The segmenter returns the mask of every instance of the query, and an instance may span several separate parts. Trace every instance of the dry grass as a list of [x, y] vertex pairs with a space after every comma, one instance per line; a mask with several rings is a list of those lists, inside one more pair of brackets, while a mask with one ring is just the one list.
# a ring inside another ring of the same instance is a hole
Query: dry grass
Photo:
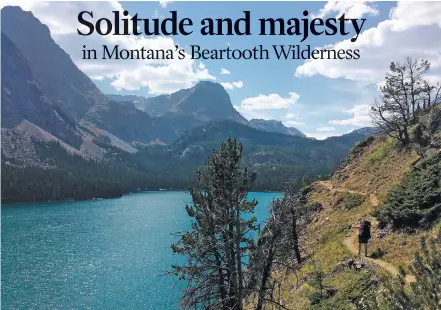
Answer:
[[411, 165], [418, 157], [415, 152], [411, 152], [399, 151], [394, 147], [391, 139], [383, 139], [374, 143], [367, 148], [362, 156], [356, 159], [347, 166], [342, 172], [346, 178], [343, 182], [333, 178], [333, 183], [340, 187], [367, 193], [374, 194], [382, 201], [393, 187], [400, 184], [406, 174], [410, 169]]
[[[375, 142], [364, 150], [363, 154], [351, 162], [332, 179], [333, 189], [319, 183], [315, 184], [308, 202], [319, 202], [324, 208], [308, 228], [306, 234], [306, 248], [310, 249], [316, 264], [320, 266], [325, 272], [329, 272], [344, 258], [352, 255], [341, 242], [353, 233], [351, 228], [352, 224], [362, 217], [371, 219], [375, 225], [375, 221], [370, 215], [381, 201], [385, 199], [390, 190], [401, 182], [417, 158], [415, 153], [397, 151], [388, 138]], [[419, 247], [419, 241], [422, 235], [432, 233], [432, 231], [412, 235], [401, 233], [394, 233], [381, 239], [375, 238], [375, 229], [373, 227], [370, 251], [379, 248], [385, 252], [382, 259], [396, 266], [407, 266]], [[314, 268], [310, 262], [301, 268], [296, 275], [290, 274], [286, 276], [281, 294], [286, 306], [290, 309], [306, 309], [310, 307], [308, 296], [312, 289], [306, 283], [296, 290], [297, 280], [308, 274]], [[347, 294], [346, 290], [350, 288], [353, 280], [360, 276], [352, 271], [345, 271], [334, 275], [328, 279], [330, 285], [336, 287], [341, 294]], [[360, 205], [350, 210], [344, 211], [339, 204], [348, 192], [360, 192], [370, 197]]]
[[[354, 222], [363, 214], [372, 210], [368, 199], [361, 205], [348, 211], [343, 211], [336, 203], [346, 194], [341, 192], [332, 192], [323, 187], [316, 185], [312, 194], [311, 201], [316, 201], [321, 203], [324, 209], [309, 227], [306, 233], [309, 237], [306, 248], [311, 249], [315, 265], [320, 267], [324, 272], [328, 273], [333, 270], [336, 265], [345, 258], [353, 256], [343, 245], [342, 242], [346, 236], [352, 232], [351, 227]], [[307, 309], [310, 305], [308, 297], [311, 290], [308, 284], [304, 284], [297, 290], [293, 290], [296, 286], [297, 280], [306, 275], [313, 270], [313, 263], [306, 264], [298, 271], [297, 275], [292, 274], [287, 276], [284, 283], [282, 294], [282, 298], [289, 309]], [[339, 290], [343, 289], [345, 285], [348, 273], [339, 273], [326, 280]], [[354, 276], [354, 271], [347, 271]]]
[[396, 266], [400, 266], [407, 267], [410, 263], [414, 255], [420, 249], [420, 241], [423, 236], [432, 237], [438, 232], [441, 227], [441, 223], [437, 223], [439, 224], [429, 230], [419, 232], [410, 234], [401, 232], [395, 232], [386, 236], [386, 237], [380, 239], [372, 237], [370, 246], [372, 250], [376, 250], [378, 248], [385, 252], [385, 253], [382, 259]]

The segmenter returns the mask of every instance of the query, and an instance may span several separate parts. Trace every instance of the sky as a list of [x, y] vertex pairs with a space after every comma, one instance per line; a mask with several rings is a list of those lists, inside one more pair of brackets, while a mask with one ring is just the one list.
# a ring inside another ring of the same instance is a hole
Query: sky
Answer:
[[[104, 93], [141, 95], [147, 97], [170, 93], [191, 87], [203, 79], [221, 83], [229, 94], [233, 105], [245, 118], [273, 119], [282, 121], [284, 125], [297, 128], [309, 136], [321, 139], [329, 136], [340, 135], [361, 127], [370, 126], [369, 109], [392, 61], [404, 61], [407, 56], [428, 59], [431, 63], [432, 69], [428, 78], [434, 81], [441, 81], [441, 2], [370, 2], [366, 1], [348, 2], [340, 1], [318, 2], [180, 2], [159, 1], [155, 2], [106, 1], [94, 2], [46, 2], [27, 0], [4, 0], [1, 5], [14, 4], [31, 11], [40, 21], [48, 26], [55, 41], [67, 52], [78, 67], [89, 76]], [[84, 60], [81, 53], [83, 45], [100, 50], [103, 44], [111, 46], [118, 44], [124, 48], [172, 48], [176, 45], [189, 51], [189, 45], [196, 44], [205, 49], [220, 49], [228, 47], [240, 49], [251, 48], [260, 44], [269, 49], [273, 45], [309, 45], [313, 48], [359, 49], [361, 58], [357, 60], [280, 60], [274, 58], [267, 60], [194, 60], [187, 57], [183, 60]], [[302, 18], [302, 12], [307, 9], [312, 17], [338, 17], [345, 13], [348, 18], [365, 18], [366, 22], [356, 42], [350, 42], [354, 32], [347, 36], [311, 36], [303, 43], [297, 36], [259, 36], [255, 30], [251, 36], [202, 36], [198, 30], [199, 21], [205, 18], [242, 18], [244, 10], [251, 11], [252, 31], [256, 26], [258, 17]], [[77, 17], [82, 10], [93, 11], [95, 17], [110, 17], [114, 10], [127, 10], [132, 17], [136, 12], [140, 18], [168, 17], [171, 11], [177, 11], [180, 18], [189, 17], [195, 23], [194, 33], [188, 36], [107, 36], [93, 35], [85, 37], [77, 34], [77, 30], [80, 26]]]

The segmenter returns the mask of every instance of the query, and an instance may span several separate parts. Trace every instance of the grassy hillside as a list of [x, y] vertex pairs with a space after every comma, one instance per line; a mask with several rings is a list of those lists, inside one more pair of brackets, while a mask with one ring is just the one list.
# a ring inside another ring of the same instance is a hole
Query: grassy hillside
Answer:
[[[406, 268], [419, 248], [419, 243], [422, 236], [434, 235], [441, 225], [437, 221], [427, 229], [418, 229], [410, 233], [404, 230], [380, 229], [376, 218], [372, 214], [381, 207], [392, 191], [402, 184], [413, 182], [414, 172], [422, 163], [414, 151], [398, 150], [391, 138], [369, 138], [354, 147], [347, 158], [330, 180], [313, 183], [308, 198], [308, 204], [316, 207], [319, 211], [304, 233], [304, 248], [308, 249], [305, 254], [312, 258], [296, 271], [281, 271], [280, 275], [282, 279], [281, 298], [285, 306], [290, 309], [355, 309], [362, 296], [367, 296], [377, 290], [382, 276], [396, 276], [400, 266]], [[372, 238], [369, 245], [369, 251], [372, 257], [353, 261], [357, 253], [358, 245], [354, 231], [351, 227], [359, 218], [368, 218], [372, 223]], [[314, 305], [311, 297], [316, 289], [308, 283], [318, 268], [325, 273], [324, 285], [334, 291], [334, 296]], [[432, 170], [436, 164], [440, 167], [440, 156], [432, 153]], [[405, 279], [412, 282], [412, 275]], [[441, 197], [435, 192], [435, 200]]]

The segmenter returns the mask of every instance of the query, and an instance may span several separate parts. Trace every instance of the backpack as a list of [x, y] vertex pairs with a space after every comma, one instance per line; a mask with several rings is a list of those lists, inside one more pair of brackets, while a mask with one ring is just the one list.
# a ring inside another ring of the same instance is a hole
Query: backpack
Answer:
[[359, 237], [364, 240], [367, 240], [371, 238], [371, 231], [370, 233], [371, 222], [366, 220], [361, 223], [361, 225], [359, 233]]

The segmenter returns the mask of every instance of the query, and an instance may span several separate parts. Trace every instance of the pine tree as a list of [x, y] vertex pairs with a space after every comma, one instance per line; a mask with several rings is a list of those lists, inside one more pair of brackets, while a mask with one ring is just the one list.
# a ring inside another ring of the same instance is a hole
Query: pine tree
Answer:
[[181, 234], [178, 242], [172, 245], [172, 252], [187, 256], [187, 264], [172, 266], [175, 275], [188, 283], [181, 299], [181, 308], [186, 309], [222, 309], [243, 310], [243, 299], [247, 294], [244, 272], [247, 262], [246, 256], [252, 244], [256, 229], [255, 222], [255, 217], [243, 216], [253, 211], [258, 201], [247, 201], [247, 195], [256, 176], [241, 166], [243, 146], [234, 139], [230, 138], [227, 142], [222, 144], [219, 150], [213, 150], [213, 155], [206, 161], [206, 171], [197, 171], [196, 185], [190, 189], [193, 203], [186, 206], [187, 213], [193, 219], [192, 230]]
[[328, 294], [327, 293], [327, 288], [324, 283], [326, 276], [326, 275], [323, 271], [320, 266], [314, 264], [314, 268], [310, 277], [308, 278], [307, 283], [314, 289], [312, 293], [308, 296], [312, 305], [319, 303], [323, 300], [327, 298]]
[[379, 98], [375, 100], [371, 109], [371, 115], [373, 124], [382, 132], [397, 139], [404, 145], [410, 144], [410, 127], [416, 123], [418, 118], [417, 108], [423, 103], [423, 109], [427, 99], [428, 106], [431, 107], [431, 101], [435, 105], [441, 101], [441, 86], [439, 82], [435, 85], [430, 84], [425, 78], [430, 69], [430, 63], [426, 60], [415, 60], [408, 57], [404, 63], [394, 62], [391, 63], [389, 72], [385, 78], [385, 85], [380, 87], [381, 94]]

